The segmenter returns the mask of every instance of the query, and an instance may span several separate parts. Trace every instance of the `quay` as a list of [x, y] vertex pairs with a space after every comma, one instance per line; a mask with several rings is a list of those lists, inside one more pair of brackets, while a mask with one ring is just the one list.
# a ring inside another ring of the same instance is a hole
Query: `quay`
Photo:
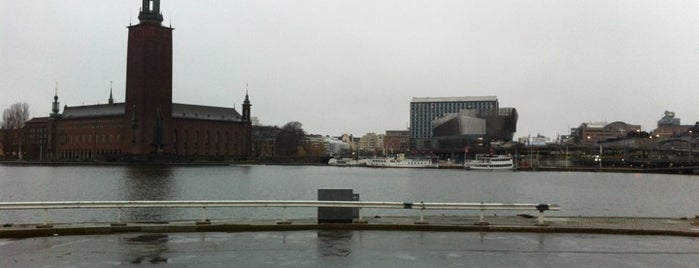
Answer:
[[364, 218], [363, 223], [318, 223], [316, 218], [293, 219], [280, 225], [276, 220], [261, 220], [181, 221], [110, 223], [55, 223], [45, 227], [40, 224], [4, 224], [0, 229], [0, 239], [76, 235], [97, 235], [127, 233], [170, 233], [193, 232], [265, 232], [321, 230], [389, 231], [479, 232], [549, 233], [609, 234], [614, 235], [650, 235], [699, 237], [699, 218], [650, 218], [628, 217], [565, 217], [547, 216], [545, 224], [539, 224], [535, 217], [527, 214], [521, 214], [517, 216], [487, 216], [482, 222], [478, 216], [425, 216], [422, 222], [415, 217], [403, 216], [395, 216]]

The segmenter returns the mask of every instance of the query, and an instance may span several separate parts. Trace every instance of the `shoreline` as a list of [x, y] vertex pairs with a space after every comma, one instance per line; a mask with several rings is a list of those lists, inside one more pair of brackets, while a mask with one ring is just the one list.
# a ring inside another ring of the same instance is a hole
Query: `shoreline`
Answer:
[[[324, 163], [271, 162], [254, 161], [203, 161], [181, 162], [93, 162], [86, 161], [84, 162], [46, 161], [15, 161], [0, 161], [0, 165], [17, 166], [175, 166], [234, 166], [257, 165], [284, 166], [332, 166]], [[518, 167], [514, 172], [583, 172], [625, 173], [667, 174], [670, 175], [699, 175], [699, 166], [658, 168], [641, 168], [619, 167], [564, 167], [542, 166], [540, 167]], [[450, 165], [440, 165], [438, 169], [463, 169], [463, 165], [452, 164]], [[469, 171], [472, 172], [484, 172], [482, 171]]]

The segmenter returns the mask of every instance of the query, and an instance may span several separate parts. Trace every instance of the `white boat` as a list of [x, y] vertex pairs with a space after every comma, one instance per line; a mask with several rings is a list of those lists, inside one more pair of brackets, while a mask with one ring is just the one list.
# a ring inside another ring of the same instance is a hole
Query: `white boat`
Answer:
[[467, 160], [464, 164], [464, 169], [481, 170], [513, 170], [515, 167], [514, 162], [511, 156], [507, 155], [476, 155], [476, 158], [473, 160]]
[[328, 161], [328, 165], [336, 166], [341, 167], [362, 166], [366, 166], [366, 159], [362, 159], [342, 158], [338, 159], [336, 158], [332, 158]]
[[437, 168], [439, 164], [433, 163], [431, 159], [413, 159], [405, 158], [404, 154], [399, 154], [394, 157], [377, 158], [367, 159], [366, 165], [370, 167], [380, 167], [403, 168]]

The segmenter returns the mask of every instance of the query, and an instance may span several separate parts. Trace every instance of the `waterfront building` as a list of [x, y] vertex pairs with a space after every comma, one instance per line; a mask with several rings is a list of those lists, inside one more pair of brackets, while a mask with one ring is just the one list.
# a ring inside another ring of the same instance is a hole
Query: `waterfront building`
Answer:
[[414, 97], [410, 104], [410, 126], [412, 147], [417, 149], [426, 148], [431, 148], [430, 143], [433, 136], [432, 121], [447, 114], [458, 113], [462, 110], [467, 109], [497, 109], [499, 105], [496, 96], [482, 96], [478, 97], [423, 97], [425, 98]]
[[316, 156], [327, 155], [326, 150], [326, 140], [324, 136], [320, 135], [305, 135], [303, 141], [302, 147], [304, 152], [299, 152], [300, 156]]
[[454, 154], [463, 152], [466, 147], [489, 147], [496, 143], [501, 144], [512, 140], [515, 132], [518, 115], [514, 108], [470, 109], [462, 110], [458, 113], [448, 114], [433, 121], [433, 130], [432, 147], [434, 152], [443, 154], [448, 153]]
[[252, 148], [251, 135], [251, 102], [246, 91], [241, 115], [235, 108], [172, 103], [172, 36], [173, 28], [162, 26], [163, 17], [160, 12], [160, 0], [144, 0], [138, 17], [140, 24], [128, 26], [127, 62], [125, 103], [114, 102], [111, 90], [107, 104], [87, 105], [71, 107], [65, 106], [61, 114], [59, 110], [58, 93], [54, 94], [51, 116], [31, 119], [23, 131], [26, 145], [27, 158], [31, 160], [136, 161], [155, 159], [186, 159], [201, 158], [210, 159], [243, 158], [249, 156]]
[[327, 155], [330, 156], [337, 156], [345, 154], [348, 154], [350, 151], [350, 144], [342, 141], [340, 137], [333, 138], [329, 137], [326, 137], [325, 142], [325, 150]]
[[680, 118], [676, 118], [674, 112], [669, 111], [665, 111], [662, 118], [657, 121], [657, 127], [652, 134], [657, 138], [667, 138], [672, 137], [683, 136], [689, 134], [689, 131], [693, 129], [695, 125], [699, 125], [699, 121], [694, 125], [681, 125]]
[[608, 124], [600, 122], [594, 123], [582, 123], [574, 132], [576, 144], [588, 146], [596, 145], [599, 143], [626, 138], [630, 132], [641, 133], [641, 126], [628, 124], [620, 121], [616, 121]]
[[371, 132], [373, 133], [368, 133], [364, 135], [360, 138], [358, 143], [359, 151], [363, 151], [363, 154], [367, 154], [382, 155], [385, 153], [384, 148], [384, 142], [383, 144], [384, 134], [378, 134]]
[[253, 140], [252, 151], [251, 153], [254, 158], [258, 158], [262, 159], [277, 156], [277, 138], [282, 130], [277, 127], [271, 126], [266, 126], [254, 125], [252, 128], [253, 135], [252, 133]]
[[522, 137], [518, 138], [518, 142], [525, 145], [526, 146], [538, 146], [538, 147], [550, 145], [555, 143], [551, 138], [544, 136], [540, 134], [535, 135], [537, 136], [530, 136]]
[[410, 130], [387, 130], [383, 140], [384, 147], [389, 154], [407, 153], [410, 148]]
[[470, 146], [486, 146], [492, 141], [511, 141], [516, 130], [518, 115], [515, 108], [500, 108], [497, 96], [472, 96], [470, 97], [436, 97], [414, 98], [410, 104], [410, 121], [411, 147], [419, 151], [425, 149], [445, 153], [452, 153], [463, 152], [464, 148]]
[[353, 136], [353, 135], [346, 133], [344, 133], [340, 138], [341, 141], [350, 145], [350, 151], [354, 152], [358, 150], [358, 143], [359, 139], [354, 137]]

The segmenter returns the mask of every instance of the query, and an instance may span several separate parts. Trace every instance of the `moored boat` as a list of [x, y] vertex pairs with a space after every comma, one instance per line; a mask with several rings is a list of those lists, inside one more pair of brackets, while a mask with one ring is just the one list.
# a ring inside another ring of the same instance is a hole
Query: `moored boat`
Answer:
[[336, 159], [338, 158], [333, 158], [328, 161], [328, 165], [341, 167], [362, 166], [366, 166], [367, 160], [365, 159], [360, 159], [344, 158]]
[[465, 161], [464, 166], [465, 169], [480, 170], [513, 170], [515, 167], [513, 159], [510, 155], [476, 155], [475, 160], [469, 160]]
[[393, 157], [376, 158], [367, 159], [366, 165], [370, 167], [381, 167], [404, 168], [438, 168], [438, 164], [434, 163], [431, 159], [415, 159], [405, 158], [404, 154], [399, 154]]

